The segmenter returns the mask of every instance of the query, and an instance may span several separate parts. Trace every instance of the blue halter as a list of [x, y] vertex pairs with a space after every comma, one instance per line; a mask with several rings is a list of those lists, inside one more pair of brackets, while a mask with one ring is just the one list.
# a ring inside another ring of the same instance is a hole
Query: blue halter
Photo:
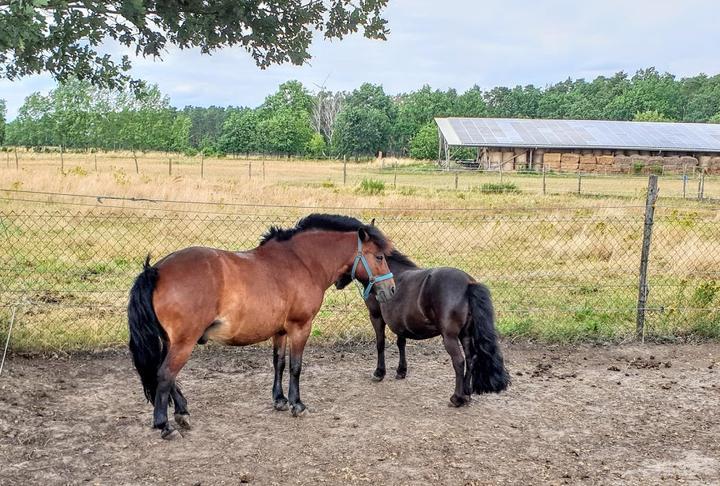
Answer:
[[364, 287], [362, 283], [358, 280], [357, 281], [361, 294], [364, 300], [368, 299], [375, 283], [393, 278], [392, 272], [389, 272], [383, 275], [375, 277], [362, 252], [362, 242], [358, 235], [358, 253], [355, 259], [352, 267], [351, 276], [352, 279], [356, 280], [356, 270], [359, 262], [361, 263], [365, 269], [369, 279], [368, 287]]

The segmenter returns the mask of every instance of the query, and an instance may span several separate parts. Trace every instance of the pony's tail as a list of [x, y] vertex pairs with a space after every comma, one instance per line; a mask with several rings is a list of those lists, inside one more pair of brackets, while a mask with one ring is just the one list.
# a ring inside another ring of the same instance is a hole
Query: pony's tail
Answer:
[[492, 392], [497, 393], [507, 388], [510, 383], [510, 378], [505, 368], [502, 354], [499, 348], [494, 321], [494, 312], [490, 293], [487, 287], [481, 284], [470, 284], [467, 291], [469, 302], [469, 322], [472, 339], [472, 348], [474, 355], [471, 360], [472, 366], [472, 382], [473, 392], [480, 394]]
[[145, 395], [148, 401], [154, 404], [155, 396], [158, 384], [158, 371], [167, 354], [167, 336], [158, 319], [152, 304], [152, 298], [158, 277], [158, 270], [150, 264], [149, 254], [144, 264], [143, 271], [138, 275], [130, 292], [128, 308], [129, 340], [129, 348], [131, 352], [133, 361], [141, 380]]

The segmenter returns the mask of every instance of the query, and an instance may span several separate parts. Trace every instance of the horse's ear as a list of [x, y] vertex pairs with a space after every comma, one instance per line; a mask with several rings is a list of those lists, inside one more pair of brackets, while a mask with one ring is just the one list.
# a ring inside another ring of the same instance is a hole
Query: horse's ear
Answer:
[[360, 239], [363, 243], [367, 242], [370, 240], [370, 236], [368, 232], [364, 228], [360, 228], [358, 231], [358, 235]]
[[370, 223], [370, 226], [373, 227], [375, 226], [375, 218], [373, 218]]

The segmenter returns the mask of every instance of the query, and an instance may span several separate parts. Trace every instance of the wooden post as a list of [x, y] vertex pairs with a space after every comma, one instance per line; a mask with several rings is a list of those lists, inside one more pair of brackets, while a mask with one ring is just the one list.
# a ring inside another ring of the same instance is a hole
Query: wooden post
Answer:
[[343, 185], [346, 185], [347, 175], [347, 158], [345, 155], [343, 158]]
[[169, 176], [172, 176], [172, 158], [168, 158], [168, 170]]
[[455, 190], [458, 190], [458, 186], [459, 172], [457, 171], [455, 171], [454, 184]]
[[683, 199], [687, 198], [686, 197], [687, 189], [688, 176], [687, 175], [687, 164], [684, 164], [683, 169], [683, 189], [682, 191], [683, 195]]
[[393, 187], [396, 188], [397, 184], [397, 159], [394, 163], [394, 176]]
[[578, 181], [577, 194], [580, 195], [581, 193], [582, 174], [579, 170], [577, 174], [578, 176]]
[[262, 164], [262, 177], [263, 183], [265, 180], [265, 162], [263, 159]]
[[704, 187], [705, 173], [703, 170], [700, 175], [699, 181], [698, 184], [698, 198], [699, 202], [704, 200]]
[[96, 174], [98, 172], [97, 159], [97, 152], [95, 152], [94, 155], [94, 164]]
[[649, 177], [646, 202], [640, 267], [639, 276], [639, 285], [636, 320], [636, 337], [644, 342], [645, 328], [645, 318], [647, 301], [649, 289], [647, 278], [647, 274], [654, 218], [654, 212], [658, 194], [658, 178], [656, 174]]
[[10, 153], [8, 150], [6, 153], [6, 163], [8, 170], [10, 167]]
[[201, 154], [201, 179], [204, 179], [204, 154]]
[[501, 160], [500, 167], [500, 184], [503, 184], [503, 171], [504, 161]]
[[137, 158], [136, 153], [136, 152], [133, 148], [133, 156], [136, 170], [136, 174], [139, 174], [139, 167]]
[[61, 168], [61, 172], [64, 173], [64, 151], [62, 143], [60, 146], [60, 150]]
[[17, 147], [15, 147], [14, 154], [15, 156], [16, 170], [19, 170], [19, 162], [17, 150]]
[[542, 175], [542, 194], [545, 195], [546, 195], [546, 167], [544, 163], [543, 162]]
[[250, 181], [252, 178], [252, 161], [249, 161], [248, 166], [248, 175]]

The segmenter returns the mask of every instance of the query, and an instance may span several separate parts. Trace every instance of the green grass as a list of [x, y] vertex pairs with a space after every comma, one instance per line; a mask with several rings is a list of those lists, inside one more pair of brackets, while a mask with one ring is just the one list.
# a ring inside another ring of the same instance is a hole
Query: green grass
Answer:
[[364, 178], [360, 183], [356, 191], [365, 195], [373, 195], [382, 194], [385, 190], [385, 182], [381, 180], [369, 178]]
[[485, 183], [480, 186], [478, 190], [482, 193], [500, 194], [511, 193], [519, 193], [521, 192], [516, 183], [509, 182], [495, 183], [489, 182], [491, 183]]

